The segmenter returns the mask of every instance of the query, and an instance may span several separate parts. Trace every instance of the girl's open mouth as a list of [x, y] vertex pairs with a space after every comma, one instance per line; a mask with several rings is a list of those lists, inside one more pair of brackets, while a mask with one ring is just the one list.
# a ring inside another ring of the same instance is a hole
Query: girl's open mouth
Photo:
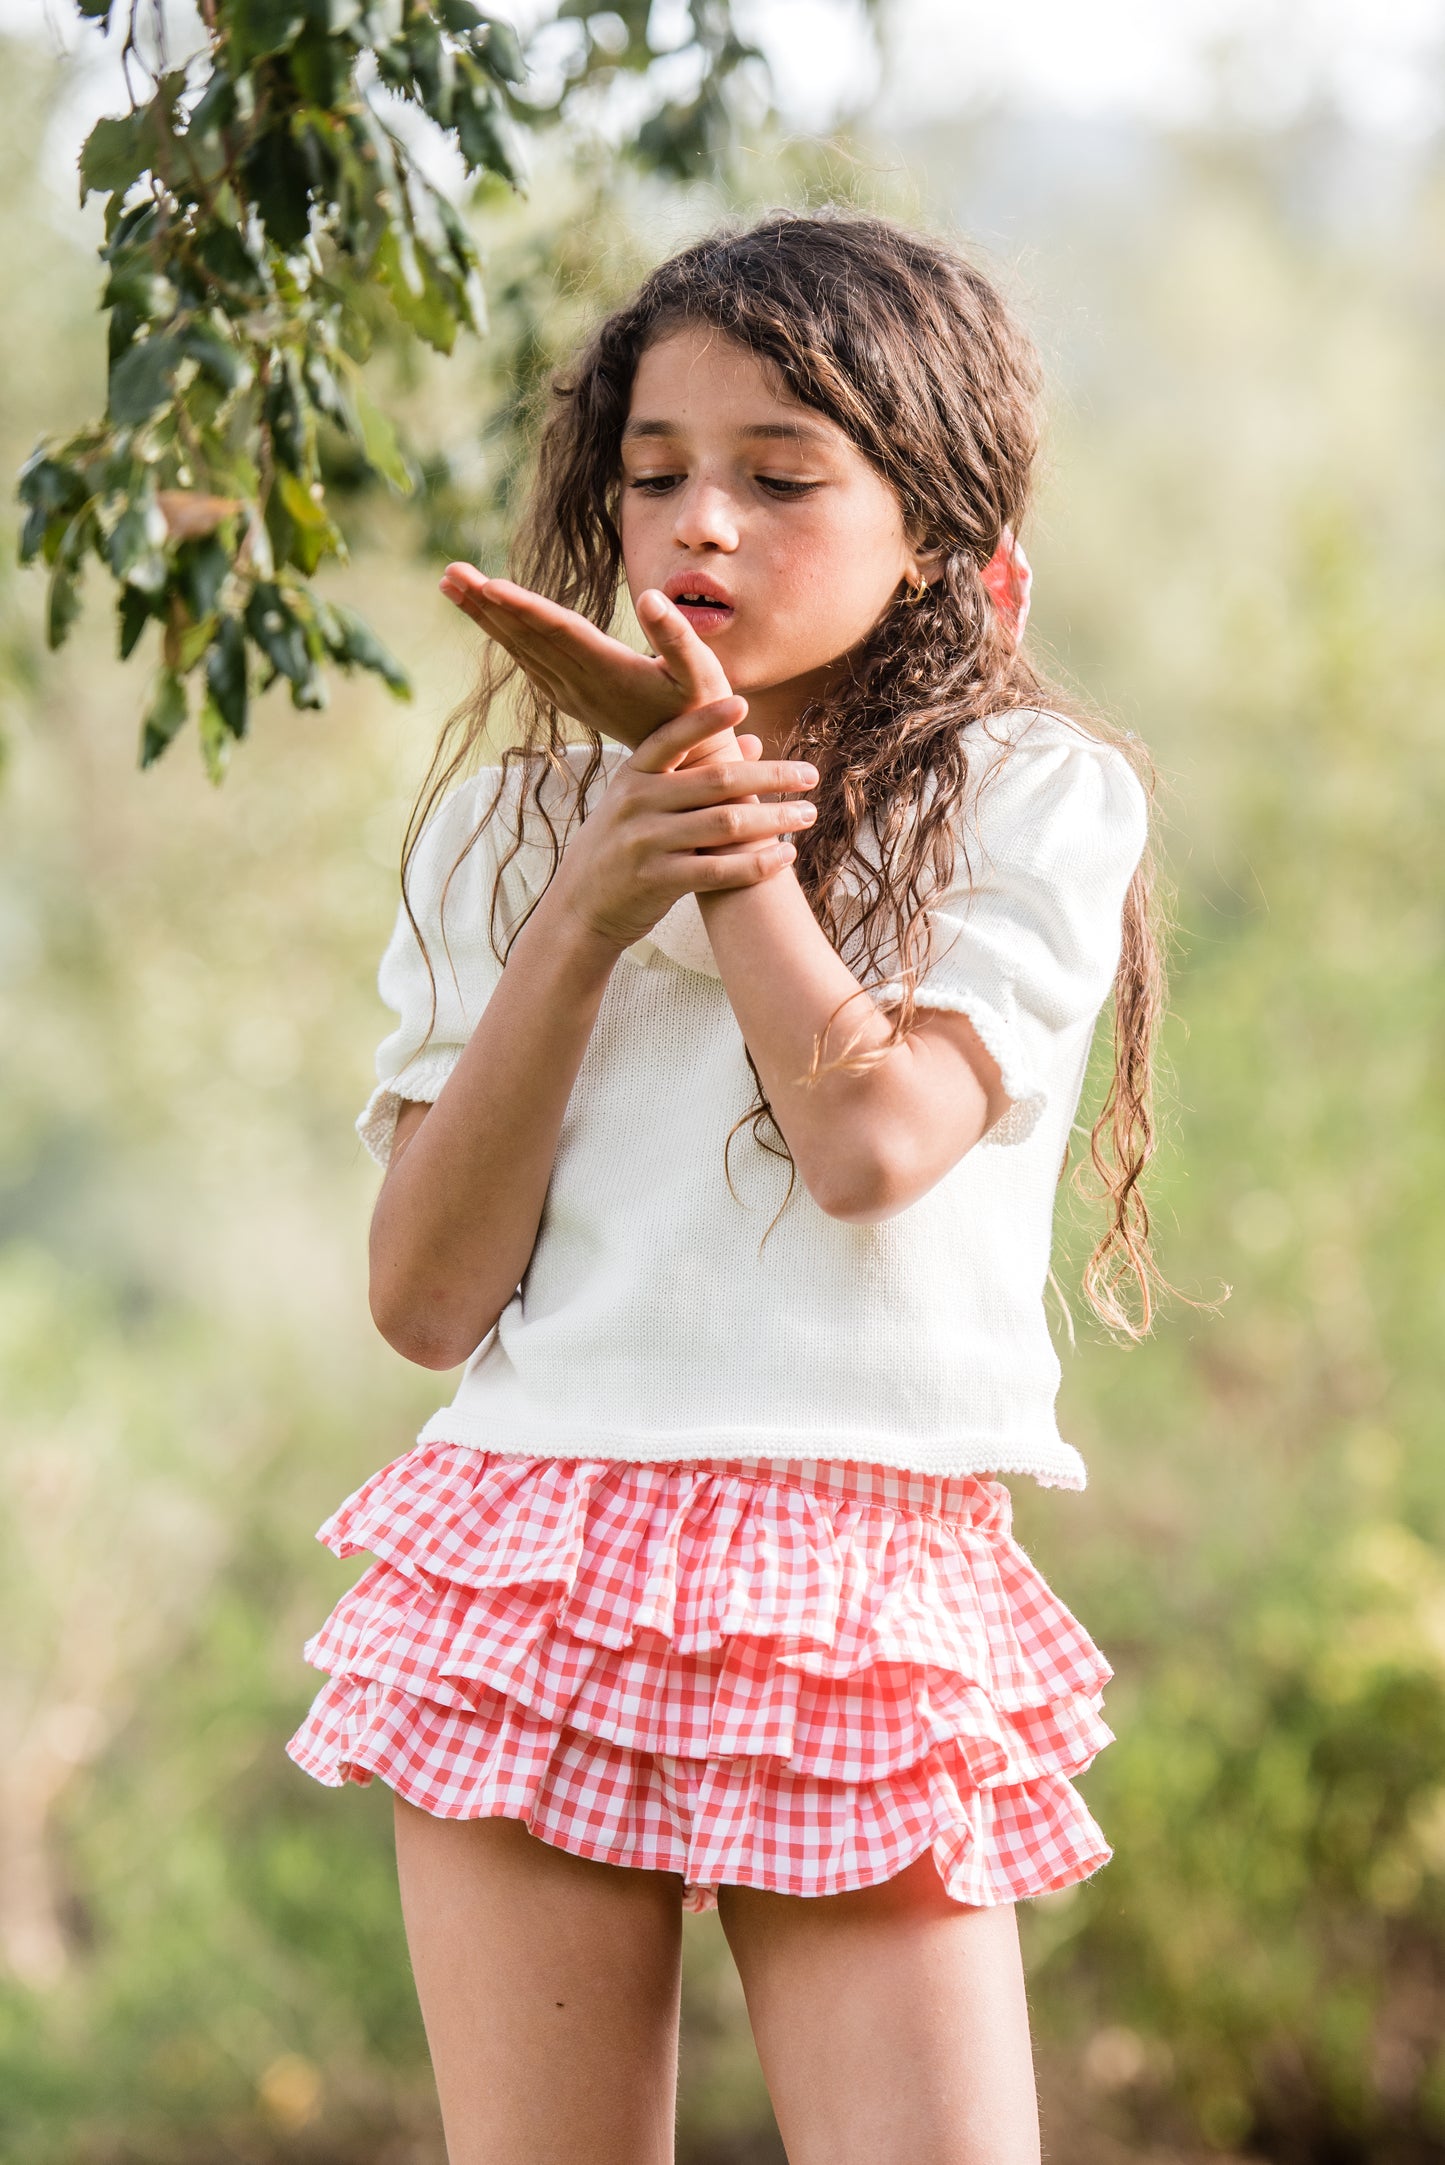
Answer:
[[699, 633], [716, 632], [731, 622], [734, 612], [732, 606], [714, 601], [702, 596], [683, 595], [675, 597], [674, 604]]
[[720, 582], [703, 572], [678, 571], [669, 578], [662, 591], [699, 633], [718, 632], [732, 621], [735, 611], [729, 595]]

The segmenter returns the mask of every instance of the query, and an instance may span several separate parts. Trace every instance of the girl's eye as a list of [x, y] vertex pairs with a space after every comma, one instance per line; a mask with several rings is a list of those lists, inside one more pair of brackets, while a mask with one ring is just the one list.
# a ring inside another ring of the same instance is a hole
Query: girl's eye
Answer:
[[[777, 497], [786, 500], [794, 500], [810, 494], [823, 484], [787, 477], [759, 475], [755, 477], [761, 487]], [[657, 474], [628, 477], [626, 484], [630, 489], [653, 495], [660, 495], [674, 491], [685, 477], [677, 474]]]

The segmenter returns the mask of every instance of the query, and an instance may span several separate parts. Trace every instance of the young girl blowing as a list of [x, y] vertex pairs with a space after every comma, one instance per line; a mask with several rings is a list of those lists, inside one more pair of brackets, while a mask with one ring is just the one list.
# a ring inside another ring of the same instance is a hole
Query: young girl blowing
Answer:
[[[320, 1781], [390, 1784], [405, 1921], [453, 2165], [659, 2165], [672, 2157], [683, 1909], [718, 1908], [791, 2165], [1029, 2165], [1040, 2143], [1014, 1902], [1086, 1878], [1112, 1854], [1071, 1781], [1112, 1738], [1100, 1712], [1110, 1666], [1012, 1538], [1007, 1473], [1078, 1490], [1086, 1472], [1054, 1419], [1059, 1370], [1043, 1312], [1054, 1201], [1099, 1012], [1113, 988], [1115, 1070], [1091, 1144], [1110, 1213], [1085, 1286], [1114, 1326], [1147, 1326], [1152, 1268], [1138, 1178], [1150, 1151], [1149, 1050], [1160, 985], [1148, 914], [1145, 790], [1121, 746], [1064, 712], [1021, 653], [1030, 577], [1018, 536], [1036, 443], [1034, 351], [988, 281], [950, 249], [875, 218], [778, 215], [685, 249], [607, 320], [554, 393], [512, 584], [452, 564], [442, 589], [494, 642], [480, 693], [447, 727], [413, 825], [380, 990], [397, 1015], [359, 1131], [386, 1171], [371, 1230], [371, 1310], [389, 1344], [426, 1368], [465, 1366], [454, 1400], [320, 1529], [335, 1553], [376, 1558], [306, 1649], [329, 1679], [288, 1749]], [[521, 697], [521, 741], [471, 772], [505, 677]], [[610, 636], [624, 581], [653, 654]]]

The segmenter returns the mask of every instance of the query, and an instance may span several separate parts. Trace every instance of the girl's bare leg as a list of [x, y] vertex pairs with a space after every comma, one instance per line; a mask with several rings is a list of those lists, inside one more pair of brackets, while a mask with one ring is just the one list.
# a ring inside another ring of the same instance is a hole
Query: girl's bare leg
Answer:
[[948, 1898], [930, 1853], [888, 1883], [831, 1896], [807, 1898], [727, 1885], [719, 1889], [719, 1914], [743, 1983], [749, 2015], [789, 2165], [1039, 2165], [1039, 2125], [1024, 1981], [1013, 1906], [969, 1909]]
[[673, 2165], [682, 1933], [682, 1876], [596, 1863], [545, 1844], [516, 1820], [449, 1821], [433, 1817], [397, 1798], [395, 1816], [399, 1884], [410, 1953], [441, 2104], [450, 2165]]

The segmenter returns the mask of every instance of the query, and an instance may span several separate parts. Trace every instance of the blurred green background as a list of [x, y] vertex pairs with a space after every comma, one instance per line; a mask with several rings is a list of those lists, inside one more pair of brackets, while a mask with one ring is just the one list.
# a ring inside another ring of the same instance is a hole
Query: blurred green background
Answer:
[[[1117, 1853], [1103, 1873], [1023, 1915], [1051, 2156], [1061, 2165], [1219, 2158], [1403, 2165], [1445, 2155], [1445, 1460], [1439, 1406], [1444, 1293], [1444, 486], [1445, 152], [1437, 119], [1353, 114], [1326, 93], [1269, 103], [1246, 41], [1220, 53], [1195, 104], [1073, 105], [999, 71], [971, 95], [967, 41], [951, 46], [956, 96], [908, 106], [930, 54], [911, 49], [890, 101], [825, 142], [803, 65], [799, 132], [757, 146], [738, 202], [856, 200], [962, 232], [1001, 276], [1043, 341], [1054, 386], [1046, 471], [1032, 535], [1039, 647], [1154, 748], [1162, 771], [1160, 850], [1179, 901], [1155, 1214], [1165, 1269], [1210, 1307], [1172, 1306], [1144, 1349], [1114, 1349], [1079, 1314], [1062, 1412], [1092, 1471], [1082, 1497], [1014, 1484], [1019, 1537], [1115, 1663], [1105, 1709], [1118, 1737], [1081, 1784]], [[606, 297], [726, 206], [716, 195], [592, 184], [548, 167], [528, 203], [479, 209], [496, 327], [489, 346], [394, 366], [386, 396], [452, 473], [422, 512], [370, 498], [342, 504], [355, 559], [333, 578], [419, 678], [413, 707], [341, 681], [325, 714], [296, 714], [274, 693], [219, 791], [185, 739], [145, 778], [133, 764], [146, 672], [118, 665], [100, 590], [60, 656], [43, 649], [41, 579], [0, 551], [0, 988], [5, 1110], [0, 1125], [0, 1739], [0, 2157], [6, 2165], [439, 2165], [443, 2155], [395, 1897], [386, 1791], [320, 1791], [281, 1752], [316, 1683], [299, 1650], [347, 1581], [311, 1532], [344, 1492], [404, 1448], [443, 1392], [381, 1344], [366, 1316], [364, 1235], [377, 1177], [351, 1130], [387, 1020], [374, 991], [405, 815], [438, 725], [472, 674], [468, 629], [435, 593], [447, 555], [498, 560], [527, 385]], [[94, 225], [76, 214], [62, 155], [80, 64], [20, 17], [0, 42], [0, 452], [12, 475], [40, 433], [74, 426], [103, 399]], [[772, 2165], [782, 2157], [717, 1917], [688, 1918], [681, 2165]], [[1086, 1251], [1084, 1222], [1063, 1229], [1069, 1286]]]

